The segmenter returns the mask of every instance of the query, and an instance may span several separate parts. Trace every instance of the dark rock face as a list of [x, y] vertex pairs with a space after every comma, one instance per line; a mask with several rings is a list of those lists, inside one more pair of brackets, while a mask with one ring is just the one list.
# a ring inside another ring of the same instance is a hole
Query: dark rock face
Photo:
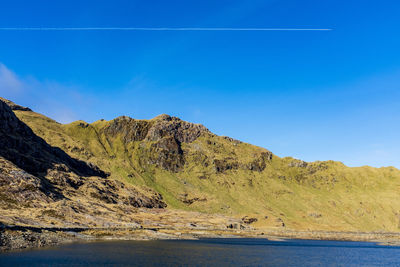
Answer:
[[169, 116], [164, 114], [157, 117], [149, 121], [137, 120], [124, 116], [116, 118], [105, 130], [105, 133], [112, 136], [121, 135], [126, 142], [149, 140], [147, 141], [158, 141], [164, 137], [171, 136], [180, 143], [189, 143], [195, 141], [203, 132], [209, 132], [209, 130], [202, 125], [198, 124], [195, 124], [183, 121], [178, 118]]
[[[137, 141], [142, 142], [143, 156], [141, 160], [141, 165], [154, 165], [162, 169], [173, 172], [180, 172], [184, 167], [186, 162], [185, 153], [182, 148], [182, 143], [192, 143], [203, 134], [212, 134], [209, 130], [202, 125], [183, 121], [178, 118], [164, 114], [156, 117], [150, 121], [137, 120], [124, 116], [114, 119], [110, 125], [105, 128], [104, 133], [113, 137], [120, 136], [125, 143]], [[200, 152], [194, 156], [202, 166], [207, 167], [212, 164], [216, 173], [223, 173], [230, 170], [242, 169], [261, 172], [266, 168], [267, 162], [271, 161], [273, 155], [270, 151], [266, 151], [254, 156], [254, 160], [245, 164], [239, 163], [237, 159], [233, 157], [229, 157], [221, 159], [216, 159], [208, 158]], [[222, 137], [235, 145], [239, 145], [243, 142], [227, 137]], [[208, 140], [208, 145], [214, 145], [216, 144]], [[145, 144], [150, 142], [150, 147]]]
[[243, 169], [248, 170], [261, 172], [262, 171], [266, 168], [267, 164], [272, 158], [273, 154], [271, 152], [267, 151], [268, 152], [263, 152], [259, 155], [252, 161], [250, 163], [244, 164], [240, 163], [240, 165], [235, 158], [214, 159], [213, 162], [216, 173], [222, 173], [231, 170]]
[[246, 166], [249, 170], [261, 172], [262, 171], [266, 168], [267, 165], [266, 164], [267, 162], [272, 160], [273, 155], [272, 153], [268, 151], [269, 152], [262, 152], [260, 156]]
[[242, 218], [243, 223], [247, 224], [251, 224], [258, 221], [258, 219], [256, 218], [251, 218], [247, 216], [246, 216]]
[[244, 230], [246, 227], [239, 223], [233, 223], [228, 225], [227, 226], [228, 230], [229, 229]]
[[38, 176], [44, 176], [48, 170], [53, 168], [57, 164], [63, 164], [67, 170], [70, 170], [82, 176], [92, 176], [107, 177], [106, 173], [96, 167], [90, 166], [85, 162], [72, 158], [59, 148], [52, 147], [34, 133], [28, 126], [18, 119], [7, 104], [0, 100], [0, 156], [14, 163], [15, 165], [31, 174]]
[[226, 171], [229, 170], [234, 170], [239, 168], [239, 163], [232, 158], [226, 158], [224, 159], [214, 159], [213, 163], [215, 168], [215, 172], [217, 173], [221, 173]]
[[149, 121], [137, 120], [124, 116], [115, 119], [105, 130], [106, 135], [116, 136], [120, 135], [126, 143], [137, 141], [152, 142], [151, 147], [146, 150], [144, 155], [149, 159], [147, 163], [155, 165], [165, 170], [176, 172], [180, 171], [185, 164], [184, 153], [181, 146], [182, 143], [190, 143], [194, 141], [204, 133], [209, 133], [209, 130], [202, 125], [183, 121], [178, 118], [163, 114]]
[[145, 139], [150, 127], [150, 123], [146, 121], [138, 120], [133, 119], [125, 116], [121, 116], [113, 120], [111, 124], [105, 129], [105, 133], [112, 136], [121, 135], [123, 139], [126, 143], [134, 141], [141, 141]]
[[139, 207], [150, 208], [166, 208], [167, 206], [167, 204], [166, 203], [162, 201], [162, 196], [159, 194], [157, 194], [154, 198], [150, 198], [134, 196], [130, 196], [125, 202], [126, 205], [131, 205], [131, 206], [139, 208]]
[[0, 157], [0, 204], [2, 208], [7, 209], [16, 208], [21, 205], [36, 205], [31, 200], [39, 200], [44, 203], [48, 203], [54, 199], [60, 198], [59, 194], [47, 180], [44, 180], [30, 174], [21, 169], [17, 168], [14, 164]]
[[177, 172], [181, 170], [185, 163], [184, 154], [180, 142], [171, 136], [167, 136], [162, 138], [155, 143], [151, 145], [150, 152], [148, 155], [150, 163], [169, 171]]
[[233, 138], [226, 136], [222, 136], [225, 140], [229, 140], [228, 141], [233, 143], [237, 145], [243, 143], [239, 140], [237, 140]]
[[[150, 142], [150, 146], [142, 146], [144, 153], [141, 162], [144, 164], [154, 165], [168, 171], [177, 172], [181, 171], [186, 163], [185, 154], [182, 148], [182, 143], [191, 143], [205, 133], [211, 134], [209, 130], [202, 125], [190, 123], [183, 121], [178, 118], [163, 114], [149, 121], [137, 120], [124, 116], [115, 119], [104, 131], [106, 135], [116, 136], [120, 136], [126, 144], [133, 141]], [[239, 163], [235, 158], [213, 159], [209, 159], [200, 152], [195, 157], [199, 159], [198, 163], [206, 167], [210, 164], [213, 164], [216, 173], [222, 173], [230, 170], [243, 169], [261, 172], [266, 168], [267, 162], [271, 160], [273, 156], [271, 152], [267, 151], [256, 156], [254, 160], [246, 164]], [[227, 137], [222, 137], [235, 145], [241, 144], [240, 141]]]

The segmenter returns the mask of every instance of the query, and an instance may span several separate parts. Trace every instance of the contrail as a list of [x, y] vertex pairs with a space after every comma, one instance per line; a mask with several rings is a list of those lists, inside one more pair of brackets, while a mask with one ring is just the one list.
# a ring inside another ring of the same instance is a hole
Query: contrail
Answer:
[[185, 27], [176, 28], [164, 27], [0, 27], [0, 31], [331, 31], [334, 29], [326, 28], [221, 28], [203, 27], [199, 28]]

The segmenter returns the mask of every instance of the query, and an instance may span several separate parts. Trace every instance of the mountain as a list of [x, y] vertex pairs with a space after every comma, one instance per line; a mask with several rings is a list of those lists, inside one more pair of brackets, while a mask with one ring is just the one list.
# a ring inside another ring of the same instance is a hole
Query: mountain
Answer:
[[[43, 220], [44, 215], [63, 221], [64, 225], [97, 224], [102, 220], [113, 221], [112, 212], [106, 212], [107, 218], [103, 219], [99, 212], [103, 209], [110, 209], [107, 204], [118, 203], [123, 208], [135, 207], [162, 208], [166, 206], [160, 195], [150, 190], [145, 194], [137, 190], [133, 187], [108, 178], [109, 175], [94, 165], [72, 157], [59, 148], [50, 145], [44, 140], [38, 136], [24, 123], [17, 118], [12, 110], [31, 112], [31, 109], [23, 108], [10, 102], [4, 102], [0, 100], [0, 197], [1, 211], [0, 220], [4, 222], [21, 223], [36, 225]], [[56, 224], [49, 219], [47, 223]]]
[[[94, 225], [99, 225], [99, 221], [110, 223], [129, 222], [135, 208], [159, 209], [184, 214], [219, 216], [236, 219], [257, 229], [277, 229], [341, 231], [400, 231], [400, 171], [393, 167], [375, 168], [366, 166], [351, 168], [339, 162], [329, 161], [306, 162], [289, 157], [281, 158], [266, 149], [226, 137], [215, 135], [202, 125], [190, 123], [168, 115], [161, 115], [149, 120], [138, 120], [123, 116], [110, 121], [100, 120], [93, 123], [78, 121], [68, 124], [62, 124], [4, 99], [0, 103], [1, 114], [0, 131], [0, 203], [3, 210], [0, 221], [6, 222], [35, 224], [41, 222]], [[22, 212], [30, 212], [27, 216], [15, 215]], [[53, 220], [45, 219], [52, 215]], [[33, 213], [32, 207], [38, 207]]]

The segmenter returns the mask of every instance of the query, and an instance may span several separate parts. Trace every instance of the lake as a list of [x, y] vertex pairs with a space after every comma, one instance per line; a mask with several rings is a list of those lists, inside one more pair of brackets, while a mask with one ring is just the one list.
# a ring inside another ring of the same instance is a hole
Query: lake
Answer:
[[58, 266], [62, 265], [75, 266], [93, 266], [97, 265], [122, 266], [250, 266], [400, 266], [400, 247], [381, 246], [374, 243], [362, 242], [328, 241], [303, 240], [269, 241], [264, 239], [204, 239], [200, 240], [173, 240], [151, 241], [117, 241], [82, 243], [77, 243], [42, 249], [8, 252], [0, 254], [0, 266]]

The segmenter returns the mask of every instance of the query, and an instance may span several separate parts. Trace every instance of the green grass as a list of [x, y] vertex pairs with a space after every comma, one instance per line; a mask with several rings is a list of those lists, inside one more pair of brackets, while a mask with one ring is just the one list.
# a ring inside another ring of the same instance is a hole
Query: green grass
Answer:
[[[308, 167], [298, 167], [294, 166], [298, 161], [292, 158], [280, 158], [275, 155], [262, 172], [248, 170], [244, 167], [251, 163], [267, 150], [249, 144], [233, 142], [221, 137], [206, 133], [192, 143], [182, 143], [186, 163], [182, 171], [174, 173], [147, 164], [152, 141], [137, 141], [125, 142], [122, 134], [110, 135], [103, 130], [113, 121], [100, 121], [90, 124], [80, 121], [65, 125], [61, 125], [39, 114], [28, 112], [16, 111], [17, 116], [26, 123], [40, 136], [52, 145], [62, 148], [73, 157], [92, 162], [111, 174], [112, 178], [131, 183], [144, 193], [148, 187], [160, 193], [170, 208], [215, 213], [221, 213], [239, 216], [251, 215], [259, 219], [256, 225], [270, 227], [275, 225], [274, 220], [281, 218], [289, 228], [311, 230], [399, 231], [400, 215], [400, 200], [398, 193], [400, 186], [400, 171], [392, 167], [382, 168], [363, 167], [350, 168], [339, 162], [332, 161], [308, 163]], [[236, 164], [239, 168], [217, 173], [213, 164], [214, 159], [223, 160]], [[182, 197], [185, 193], [190, 198], [206, 198], [208, 201], [198, 201], [189, 205], [182, 202]]]

